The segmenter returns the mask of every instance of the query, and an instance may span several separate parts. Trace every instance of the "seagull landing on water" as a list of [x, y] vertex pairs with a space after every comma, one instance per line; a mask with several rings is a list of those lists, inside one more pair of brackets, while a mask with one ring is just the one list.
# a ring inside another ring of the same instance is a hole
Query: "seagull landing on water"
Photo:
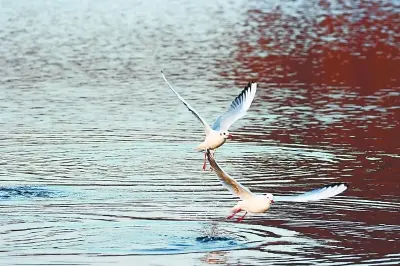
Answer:
[[343, 183], [338, 183], [327, 185], [299, 195], [281, 196], [274, 196], [270, 193], [263, 195], [258, 195], [254, 194], [247, 188], [238, 182], [221, 169], [214, 159], [213, 154], [209, 151], [206, 152], [209, 163], [223, 185], [233, 194], [241, 199], [231, 210], [232, 214], [226, 218], [228, 219], [233, 218], [235, 215], [243, 210], [245, 214], [236, 220], [239, 222], [242, 221], [248, 212], [257, 213], [263, 213], [269, 210], [272, 203], [277, 202], [304, 202], [321, 200], [335, 196], [345, 191], [348, 187], [348, 185]]
[[[205, 130], [206, 136], [205, 140], [199, 145], [195, 149], [198, 151], [202, 151], [211, 150], [213, 151], [225, 143], [227, 139], [231, 139], [232, 137], [228, 131], [229, 127], [236, 121], [244, 116], [249, 108], [255, 96], [257, 88], [257, 83], [253, 82], [248, 83], [248, 84], [242, 91], [232, 102], [227, 112], [218, 117], [217, 119], [211, 127], [208, 124], [190, 104], [185, 101], [173, 88], [165, 77], [163, 72], [161, 71], [162, 76], [169, 87], [183, 103], [196, 117], [203, 125]], [[206, 167], [206, 152], [204, 158], [203, 171]]]

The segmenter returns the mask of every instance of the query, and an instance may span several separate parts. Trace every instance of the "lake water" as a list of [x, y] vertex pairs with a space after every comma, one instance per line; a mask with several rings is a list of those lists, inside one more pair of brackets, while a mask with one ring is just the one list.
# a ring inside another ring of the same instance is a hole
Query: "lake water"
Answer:
[[[399, 129], [400, 90], [399, 1], [279, 1], [113, 1], [109, 0], [91, 1], [7, 1], [2, 1], [0, 11], [0, 265], [349, 265], [400, 265], [400, 146]], [[233, 125], [231, 131], [235, 138], [217, 150], [216, 159], [224, 169], [254, 192], [280, 195], [306, 191], [328, 183], [345, 182], [351, 186], [346, 192], [330, 200], [311, 203], [276, 204], [265, 214], [250, 215], [241, 223], [224, 219], [236, 201], [210, 171], [201, 171], [203, 154], [192, 150], [203, 138], [203, 128], [167, 87], [160, 74], [161, 69], [176, 89], [211, 124], [250, 80], [257, 80], [259, 88], [247, 116]]]

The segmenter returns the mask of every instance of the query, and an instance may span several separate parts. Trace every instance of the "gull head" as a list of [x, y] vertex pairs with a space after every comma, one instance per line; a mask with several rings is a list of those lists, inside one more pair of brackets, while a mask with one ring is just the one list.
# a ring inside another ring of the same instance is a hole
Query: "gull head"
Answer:
[[267, 193], [265, 196], [265, 197], [269, 203], [274, 203], [273, 196], [271, 193]]
[[230, 132], [226, 131], [222, 131], [221, 133], [220, 131], [220, 136], [225, 139], [232, 139], [232, 135], [228, 133]]

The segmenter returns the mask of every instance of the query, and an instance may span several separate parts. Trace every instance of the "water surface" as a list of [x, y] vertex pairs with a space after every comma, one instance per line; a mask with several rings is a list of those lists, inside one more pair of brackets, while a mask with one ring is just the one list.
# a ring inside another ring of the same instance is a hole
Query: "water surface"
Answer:
[[[49, 2], [5, 1], [0, 10], [0, 199], [0, 265], [205, 265], [210, 264], [233, 265], [400, 265], [399, 124], [399, 9], [396, 1], [292, 1], [282, 4], [277, 1], [147, 1], [58, 1]], [[251, 215], [241, 223], [223, 219], [236, 200], [220, 185], [213, 172], [201, 172], [203, 155], [192, 150], [204, 138], [201, 125], [170, 91], [160, 76], [162, 69], [179, 92], [211, 123], [250, 80], [257, 80], [260, 86], [247, 117], [235, 123], [231, 130], [235, 138], [216, 151], [216, 158], [223, 168], [254, 192], [284, 194], [306, 191], [328, 183], [347, 182], [351, 189], [331, 200], [311, 203], [277, 204], [266, 214]]]

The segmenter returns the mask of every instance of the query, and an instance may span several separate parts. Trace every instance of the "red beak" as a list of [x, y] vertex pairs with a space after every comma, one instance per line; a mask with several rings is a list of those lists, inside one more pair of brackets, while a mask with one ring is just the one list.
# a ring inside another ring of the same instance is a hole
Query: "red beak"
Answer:
[[271, 200], [271, 203], [275, 203], [274, 200]]
[[233, 136], [230, 134], [229, 133], [227, 139], [233, 139]]

